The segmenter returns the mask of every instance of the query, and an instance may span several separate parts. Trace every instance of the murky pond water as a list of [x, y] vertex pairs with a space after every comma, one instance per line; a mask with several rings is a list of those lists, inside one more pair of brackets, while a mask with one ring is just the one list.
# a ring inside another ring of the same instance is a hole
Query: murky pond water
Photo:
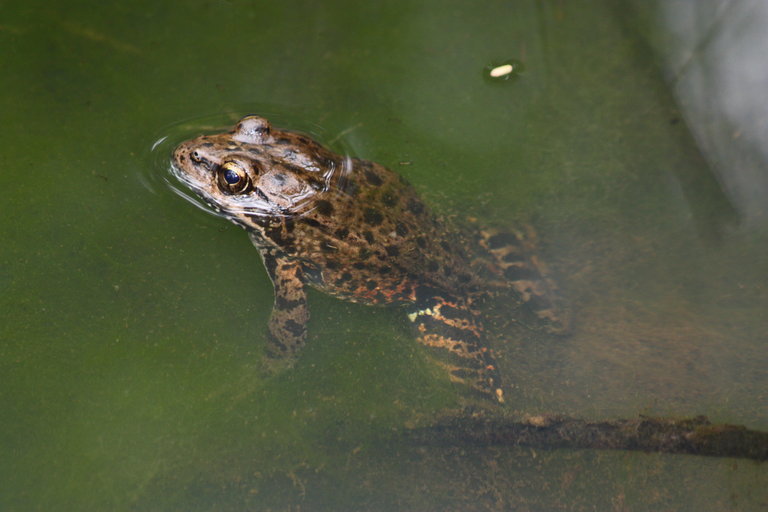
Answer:
[[[0, 24], [1, 191], [0, 308], [0, 509], [17, 510], [757, 510], [768, 505], [765, 465], [743, 461], [616, 452], [456, 447], [415, 449], [392, 442], [389, 433], [456, 405], [458, 393], [413, 341], [401, 311], [343, 303], [313, 292], [309, 342], [295, 368], [270, 378], [260, 371], [266, 324], [272, 303], [271, 283], [243, 231], [186, 203], [165, 186], [170, 143], [259, 112], [281, 126], [311, 132], [333, 147], [383, 164], [407, 177], [438, 212], [502, 227], [530, 223], [538, 229], [541, 251], [570, 302], [576, 323], [570, 337], [552, 337], [509, 321], [504, 303], [493, 306], [493, 339], [506, 380], [507, 407], [515, 412], [601, 418], [708, 415], [712, 420], [768, 430], [768, 229], [765, 216], [765, 162], [748, 123], [719, 119], [714, 108], [697, 109], [702, 91], [719, 97], [707, 53], [727, 39], [728, 20], [748, 19], [750, 2], [710, 2], [712, 10], [662, 12], [641, 2], [601, 1], [578, 7], [567, 2], [530, 0], [469, 7], [460, 2], [263, 2], [211, 1], [80, 5], [52, 1], [5, 6]], [[487, 80], [487, 70], [511, 61], [522, 66], [510, 80]], [[705, 26], [699, 39], [679, 37], [689, 17]]]

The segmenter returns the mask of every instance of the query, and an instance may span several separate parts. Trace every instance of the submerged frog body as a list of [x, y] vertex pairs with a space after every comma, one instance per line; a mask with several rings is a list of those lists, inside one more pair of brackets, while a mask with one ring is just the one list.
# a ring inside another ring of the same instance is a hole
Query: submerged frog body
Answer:
[[515, 291], [553, 331], [563, 328], [551, 300], [551, 286], [526, 254], [524, 238], [511, 233], [482, 232], [468, 237], [444, 224], [420, 199], [413, 188], [397, 174], [373, 162], [337, 155], [301, 133], [274, 129], [265, 118], [250, 116], [243, 118], [230, 132], [199, 137], [180, 144], [173, 154], [173, 174], [223, 216], [246, 229], [259, 252], [274, 285], [275, 301], [269, 324], [270, 338], [269, 357], [293, 358], [304, 343], [309, 315], [306, 293], [308, 285], [338, 298], [365, 304], [399, 304], [405, 307], [419, 342], [433, 350], [437, 362], [448, 369], [452, 378], [497, 401], [503, 401], [503, 391], [493, 351], [486, 345], [481, 319], [474, 306], [480, 296], [504, 288]]

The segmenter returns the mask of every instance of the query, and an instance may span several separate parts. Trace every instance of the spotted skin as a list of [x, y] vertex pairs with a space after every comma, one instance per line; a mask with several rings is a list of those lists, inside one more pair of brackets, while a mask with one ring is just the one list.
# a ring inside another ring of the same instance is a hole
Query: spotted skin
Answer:
[[494, 352], [484, 342], [484, 329], [477, 315], [466, 301], [450, 295], [440, 290], [431, 290], [430, 295], [414, 303], [407, 316], [414, 326], [417, 340], [435, 354], [435, 362], [448, 370], [451, 380], [468, 386], [485, 397], [493, 397], [499, 402], [504, 402], [503, 392]]
[[275, 294], [273, 308], [269, 321], [270, 342], [266, 352], [269, 358], [294, 358], [306, 341], [307, 325], [309, 318], [309, 311], [305, 286], [305, 280], [300, 262], [282, 257], [273, 249], [268, 248], [261, 251], [263, 262], [273, 284]]
[[178, 179], [224, 217], [246, 229], [259, 252], [276, 291], [269, 327], [271, 340], [266, 355], [279, 359], [293, 359], [306, 341], [306, 327], [309, 317], [305, 287], [310, 286], [340, 299], [369, 305], [390, 304], [403, 306], [419, 342], [427, 348], [436, 362], [447, 369], [451, 379], [490, 399], [501, 402], [504, 398], [495, 356], [488, 344], [481, 318], [474, 304], [478, 298], [506, 290], [516, 294], [522, 302], [533, 305], [533, 311], [556, 330], [560, 322], [553, 299], [553, 285], [541, 272], [530, 252], [529, 240], [518, 234], [478, 230], [473, 236], [453, 228], [436, 216], [402, 177], [373, 162], [339, 156], [301, 133], [274, 129], [266, 119], [248, 115], [229, 132], [197, 137], [176, 147], [172, 168]]
[[496, 279], [491, 281], [491, 286], [513, 289], [519, 297], [537, 317], [544, 329], [553, 334], [566, 334], [570, 327], [570, 318], [558, 292], [556, 283], [549, 277], [546, 267], [536, 256], [536, 233], [529, 225], [524, 230], [508, 231], [484, 229], [480, 231], [479, 244], [491, 258], [490, 268]]

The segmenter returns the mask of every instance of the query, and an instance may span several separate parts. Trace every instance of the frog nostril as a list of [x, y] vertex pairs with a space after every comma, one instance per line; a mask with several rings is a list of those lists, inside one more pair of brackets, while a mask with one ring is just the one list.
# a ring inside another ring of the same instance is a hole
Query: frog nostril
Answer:
[[194, 151], [190, 154], [190, 158], [193, 162], [197, 163], [199, 163], [203, 160], [202, 159], [198, 151]]

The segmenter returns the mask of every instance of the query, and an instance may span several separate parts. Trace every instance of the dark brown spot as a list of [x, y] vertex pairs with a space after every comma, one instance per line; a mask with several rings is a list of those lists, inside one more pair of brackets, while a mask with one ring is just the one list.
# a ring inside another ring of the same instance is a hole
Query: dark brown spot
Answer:
[[424, 212], [424, 206], [422, 202], [416, 199], [411, 199], [408, 204], [408, 208], [412, 213], [418, 215]]
[[285, 245], [285, 240], [283, 231], [280, 225], [276, 225], [268, 228], [263, 231], [266, 237], [273, 241], [278, 245]]
[[320, 268], [316, 265], [309, 264], [311, 265], [302, 265], [302, 271], [304, 275], [308, 282], [317, 283], [322, 283], [322, 272]]
[[363, 232], [363, 236], [365, 239], [369, 244], [373, 244], [374, 242], [374, 236], [372, 232], [368, 230], [367, 230]]
[[299, 166], [283, 162], [282, 164], [282, 168], [289, 172], [293, 174], [302, 175], [305, 173], [305, 169]]
[[426, 242], [425, 238], [420, 236], [416, 238], [416, 244], [422, 249], [426, 247]]
[[277, 265], [277, 261], [273, 253], [269, 252], [265, 252], [263, 255], [263, 261], [266, 269], [270, 276], [274, 276]]
[[442, 301], [437, 301], [438, 290], [430, 286], [426, 285], [420, 285], [414, 290], [417, 302], [422, 306], [431, 307]]
[[254, 214], [252, 215], [248, 215], [248, 218], [254, 223], [260, 226], [268, 227], [266, 226], [265, 225], [265, 220], [264, 216], [260, 215], [256, 215]]
[[395, 230], [396, 234], [402, 237], [403, 237], [407, 235], [409, 231], [407, 227], [404, 223], [400, 222], [398, 222], [395, 228]]
[[379, 211], [373, 208], [366, 208], [364, 212], [363, 217], [364, 222], [371, 225], [376, 226], [380, 225], [383, 221], [384, 217]]
[[324, 182], [321, 181], [316, 179], [308, 179], [307, 181], [310, 187], [311, 188], [315, 191], [319, 191], [323, 190], [324, 186]]
[[320, 226], [320, 223], [316, 220], [312, 218], [306, 217], [308, 218], [303, 218], [302, 220], [305, 224], [316, 228]]
[[381, 199], [382, 203], [388, 207], [392, 207], [396, 205], [397, 203], [397, 198], [391, 191], [387, 191], [382, 194]]
[[539, 277], [537, 273], [533, 270], [529, 268], [525, 267], [514, 266], [510, 266], [504, 270], [504, 277], [512, 281], [537, 279]]
[[506, 232], [502, 232], [504, 233], [499, 233], [492, 236], [487, 240], [490, 249], [496, 249], [505, 246], [510, 245], [514, 246], [518, 245], [518, 240], [517, 236], [512, 233]]
[[385, 249], [386, 253], [391, 257], [397, 257], [400, 253], [398, 247], [394, 246], [387, 246]]
[[283, 310], [293, 309], [305, 302], [301, 300], [290, 300], [283, 296], [279, 295], [275, 297], [274, 304], [276, 308]]
[[293, 320], [290, 319], [285, 322], [284, 327], [286, 330], [295, 336], [301, 336], [305, 330], [304, 325], [300, 324]]
[[361, 259], [366, 259], [370, 258], [373, 254], [373, 253], [370, 249], [366, 248], [362, 248], [359, 252], [358, 257]]
[[332, 260], [327, 260], [325, 263], [326, 268], [330, 270], [336, 270], [340, 268], [340, 264], [336, 261]]
[[366, 282], [366, 288], [369, 290], [375, 290], [378, 285], [377, 281], [373, 280], [370, 280]]
[[350, 231], [346, 228], [341, 228], [337, 230], [336, 230], [335, 234], [338, 239], [343, 240], [348, 236], [349, 232]]
[[439, 265], [436, 261], [432, 260], [430, 260], [427, 264], [427, 270], [430, 272], [435, 272], [439, 269]]
[[267, 202], [269, 202], [269, 198], [267, 196], [263, 191], [256, 187], [253, 187], [253, 193], [254, 193], [261, 199]]
[[380, 186], [383, 182], [382, 178], [374, 171], [371, 169], [366, 169], [364, 172], [365, 177], [369, 184], [376, 186]]
[[451, 252], [451, 248], [450, 244], [446, 241], [444, 241], [444, 240], [440, 242], [441, 247], [447, 252]]
[[315, 205], [317, 210], [321, 215], [328, 216], [332, 214], [334, 210], [333, 206], [328, 200], [320, 200], [316, 201]]
[[446, 304], [444, 304], [440, 307], [439, 311], [442, 316], [447, 319], [455, 319], [468, 318], [467, 312], [462, 310]]
[[359, 188], [358, 184], [353, 181], [348, 181], [350, 182], [347, 182], [343, 189], [345, 193], [352, 197], [356, 196], [359, 192]]

